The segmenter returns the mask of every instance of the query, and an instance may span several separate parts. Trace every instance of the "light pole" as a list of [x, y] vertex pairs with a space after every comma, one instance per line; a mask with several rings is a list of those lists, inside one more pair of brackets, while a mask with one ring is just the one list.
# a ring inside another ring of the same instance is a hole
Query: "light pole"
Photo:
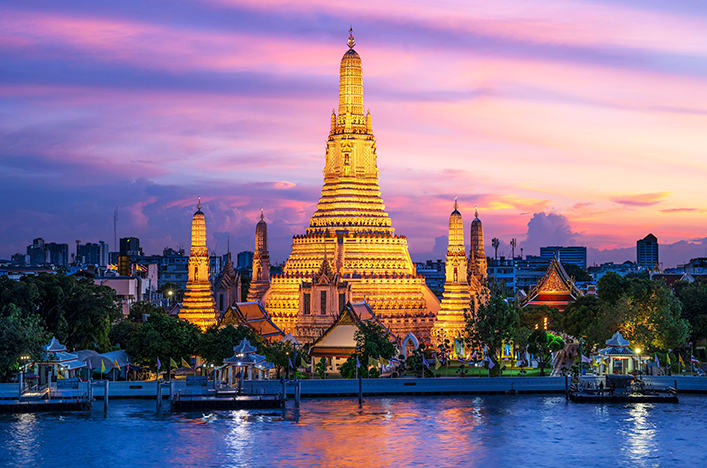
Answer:
[[640, 356], [640, 348], [636, 348], [635, 351], [638, 361], [638, 369], [639, 373], [642, 373], [642, 368]]
[[579, 373], [580, 379], [583, 374], [583, 345], [587, 343], [584, 337], [580, 337], [579, 343], [580, 345], [580, 360], [579, 365], [580, 363], [580, 369]]

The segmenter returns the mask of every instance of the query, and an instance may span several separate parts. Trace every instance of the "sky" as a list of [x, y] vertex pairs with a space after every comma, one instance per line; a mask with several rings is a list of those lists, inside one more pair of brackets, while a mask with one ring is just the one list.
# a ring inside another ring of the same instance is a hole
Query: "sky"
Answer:
[[413, 260], [443, 257], [454, 196], [468, 226], [478, 205], [489, 255], [492, 237], [501, 239], [499, 254], [510, 255], [510, 238], [516, 238], [526, 254], [537, 254], [541, 245], [587, 245], [590, 263], [635, 260], [635, 242], [652, 232], [661, 243], [661, 260], [666, 268], [707, 253], [707, 1], [660, 2], [651, 0], [535, 1], [310, 0], [94, 1], [7, 1], [0, 5], [0, 258], [8, 258], [41, 236], [48, 242], [92, 242], [103, 240], [114, 246], [114, 211], [118, 212], [117, 237], [138, 236], [146, 254], [161, 253], [164, 247], [189, 249], [190, 220], [200, 195], [207, 221], [209, 249], [214, 252], [253, 250], [255, 225], [263, 207], [268, 224], [271, 260], [282, 263], [288, 256], [293, 235], [303, 233], [320, 195], [331, 110], [338, 105], [338, 70], [351, 26], [363, 64], [365, 106], [372, 114], [382, 194], [397, 233], [407, 236]]

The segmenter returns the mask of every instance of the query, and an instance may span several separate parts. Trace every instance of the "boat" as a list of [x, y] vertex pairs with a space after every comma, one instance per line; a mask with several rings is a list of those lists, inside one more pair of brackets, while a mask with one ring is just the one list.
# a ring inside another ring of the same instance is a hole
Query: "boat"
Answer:
[[573, 384], [569, 392], [569, 400], [576, 403], [679, 403], [676, 389], [672, 387], [658, 389], [634, 376], [630, 375], [606, 375], [604, 385], [596, 385], [592, 382], [580, 380], [579, 384]]

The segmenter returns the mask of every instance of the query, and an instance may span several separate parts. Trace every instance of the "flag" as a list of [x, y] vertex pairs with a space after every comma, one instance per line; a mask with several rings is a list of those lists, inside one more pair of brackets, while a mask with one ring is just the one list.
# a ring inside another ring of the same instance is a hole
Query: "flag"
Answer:
[[101, 360], [101, 374], [105, 373], [106, 371], [105, 365], [103, 360]]
[[441, 364], [438, 358], [435, 355], [435, 370], [439, 369], [441, 366]]
[[671, 364], [670, 356], [668, 352], [666, 355], [667, 366], [670, 366]]
[[293, 367], [293, 365], [290, 357], [288, 355], [288, 364], [290, 369], [294, 368]]
[[159, 373], [161, 367], [161, 363], [159, 359], [159, 357], [157, 357], [157, 373]]
[[380, 360], [381, 364], [386, 367], [390, 365], [390, 362], [387, 360], [381, 357]]
[[488, 367], [489, 369], [493, 369], [493, 368], [495, 365], [490, 356], [491, 355], [487, 355]]
[[695, 355], [691, 355], [691, 363], [699, 363], [699, 361], [693, 356]]
[[655, 361], [657, 366], [660, 367], [660, 364], [659, 359], [657, 355], [657, 352], [655, 355]]
[[601, 360], [601, 364], [603, 365], [607, 365], [607, 363], [602, 355]]
[[391, 358], [391, 363], [395, 365], [399, 365], [401, 362], [398, 358], [394, 357]]
[[584, 363], [591, 363], [591, 359], [583, 355], [581, 355], [581, 362]]
[[475, 350], [473, 354], [471, 356], [470, 360], [475, 360], [477, 356], [477, 351]]
[[358, 355], [356, 357], [356, 367], [358, 368], [362, 367], [361, 366]]
[[87, 358], [87, 362], [89, 370], [91, 371], [93, 370], [92, 365], [90, 357], [88, 360]]
[[189, 363], [183, 358], [181, 358], [183, 368], [184, 367], [192, 368], [190, 367], [192, 367], [190, 363]]
[[170, 357], [170, 367], [176, 368], [178, 367], [177, 363], [173, 360], [174, 359]]
[[424, 355], [422, 356], [423, 364], [423, 365], [429, 369], [429, 363], [426, 359]]
[[681, 355], [679, 355], [679, 360], [680, 364], [684, 367], [686, 367], [686, 366], [683, 360]]
[[117, 361], [118, 360], [114, 358], [114, 362], [113, 362], [115, 367], [119, 370], [120, 370], [120, 366]]

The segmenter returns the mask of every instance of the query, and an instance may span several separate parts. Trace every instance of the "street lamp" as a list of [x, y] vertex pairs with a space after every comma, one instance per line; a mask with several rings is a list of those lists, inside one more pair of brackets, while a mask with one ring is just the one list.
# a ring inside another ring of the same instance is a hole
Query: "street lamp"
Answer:
[[638, 367], [639, 367], [638, 371], [641, 372], [642, 372], [642, 368], [640, 356], [640, 348], [636, 348], [635, 351], [638, 361]]

